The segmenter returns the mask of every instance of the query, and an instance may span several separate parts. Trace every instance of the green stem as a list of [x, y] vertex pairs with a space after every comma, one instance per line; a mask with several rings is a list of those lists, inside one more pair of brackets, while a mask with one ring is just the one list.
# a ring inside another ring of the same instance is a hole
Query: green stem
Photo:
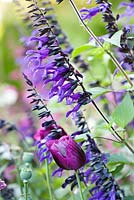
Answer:
[[75, 171], [76, 178], [77, 180], [80, 193], [80, 199], [83, 200], [84, 200], [83, 194], [82, 191], [81, 183], [79, 178], [78, 171]]
[[45, 162], [46, 166], [46, 176], [48, 188], [50, 199], [51, 200], [53, 200], [52, 190], [51, 187], [50, 182], [50, 178], [49, 174], [50, 176], [49, 172], [49, 168], [47, 158]]
[[23, 188], [22, 183], [20, 177], [19, 165], [17, 164], [16, 163], [17, 175], [17, 180], [18, 184], [20, 187], [21, 194], [23, 194]]
[[73, 8], [76, 14], [84, 27], [91, 37], [94, 38], [94, 39], [98, 45], [102, 48], [103, 48], [103, 49], [110, 57], [113, 62], [116, 66], [122, 73], [130, 85], [132, 87], [133, 87], [133, 83], [132, 82], [129, 78], [127, 74], [118, 61], [111, 52], [103, 47], [103, 45], [91, 29], [86, 25], [82, 19], [78, 9], [77, 8], [74, 2], [72, 1], [74, 0], [69, 0], [71, 5]]
[[28, 181], [25, 180], [23, 181], [24, 185], [24, 192], [25, 200], [28, 200]]

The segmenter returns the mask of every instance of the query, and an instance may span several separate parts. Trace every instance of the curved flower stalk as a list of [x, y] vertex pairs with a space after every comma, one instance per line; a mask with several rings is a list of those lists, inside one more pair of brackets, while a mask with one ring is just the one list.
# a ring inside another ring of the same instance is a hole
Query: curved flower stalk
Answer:
[[[73, 49], [73, 48], [68, 39], [66, 34], [65, 33], [62, 29], [58, 21], [57, 22], [57, 18], [55, 14], [54, 15], [54, 10], [51, 4], [51, 2], [43, 2], [42, 5], [47, 11], [46, 19], [48, 20], [49, 24], [51, 24], [53, 27], [53, 32], [57, 39], [59, 44], [62, 48], [62, 49], [66, 55], [67, 54], [70, 55], [72, 53]], [[84, 71], [88, 70], [89, 66], [88, 65], [83, 59], [81, 55], [79, 55], [74, 58], [73, 59], [72, 61], [80, 68]], [[50, 9], [51, 8], [53, 9]]]
[[[73, 169], [75, 170], [81, 167], [85, 164], [85, 157], [83, 152], [81, 148], [73, 141], [71, 137], [66, 135], [65, 131], [62, 129], [60, 129], [60, 134], [59, 136], [59, 131], [57, 132], [56, 133], [56, 128], [54, 129], [53, 124], [44, 122], [42, 127], [45, 127], [43, 134], [43, 130], [35, 136], [41, 139], [39, 146], [38, 146], [41, 151], [40, 152], [41, 155], [45, 153], [46, 149], [42, 146], [46, 144], [48, 150], [52, 153], [53, 157], [59, 166], [64, 169]], [[84, 176], [83, 177], [83, 172], [78, 173], [78, 175], [81, 181], [82, 181], [86, 184], [89, 180], [96, 185], [95, 188], [94, 188], [90, 191], [93, 197], [93, 199], [99, 199], [100, 195], [102, 196], [102, 199], [107, 199], [111, 200], [111, 197], [116, 199], [117, 196], [119, 199], [123, 199], [123, 193], [119, 188], [119, 187], [114, 180], [111, 174], [110, 174], [105, 166], [106, 160], [105, 156], [100, 154], [100, 152], [94, 143], [94, 141], [88, 136], [87, 136], [86, 159], [86, 164], [90, 163], [91, 162], [92, 164], [89, 169], [84, 172]], [[71, 177], [68, 177], [63, 185], [65, 188], [68, 183], [72, 183], [71, 189], [72, 188], [78, 184], [76, 180], [76, 176], [75, 175], [70, 178]], [[82, 127], [81, 132], [82, 133], [88, 131], [88, 128], [84, 121], [77, 120], [78, 123], [79, 121], [79, 127]], [[36, 95], [33, 92], [33, 88], [32, 91], [32, 96], [30, 97], [34, 97], [34, 102], [38, 102], [37, 99], [37, 92]], [[25, 77], [28, 84], [33, 87], [32, 83]], [[33, 106], [39, 110], [40, 107], [38, 105]], [[41, 161], [47, 158], [47, 154], [44, 158], [43, 156]], [[74, 157], [77, 162], [73, 163]], [[111, 191], [111, 196], [109, 196], [109, 191]], [[100, 176], [99, 177], [99, 173], [104, 176]], [[98, 162], [98, 157], [100, 157], [99, 161]], [[93, 175], [91, 177], [91, 171]], [[107, 173], [106, 174], [105, 178], [104, 175], [105, 173]], [[99, 162], [100, 164], [100, 169], [99, 166]], [[70, 150], [70, 146], [72, 147]], [[104, 177], [103, 181], [102, 177]], [[81, 119], [83, 120], [82, 116]], [[96, 156], [97, 153], [97, 158]], [[84, 179], [82, 178], [85, 177]], [[99, 181], [101, 182], [96, 182]]]
[[[31, 41], [35, 41], [37, 45], [36, 50], [31, 50], [27, 51], [26, 62], [26, 67], [27, 65], [35, 77], [41, 69], [41, 74], [38, 74], [38, 78], [43, 79], [44, 85], [48, 84], [48, 82], [51, 89], [49, 93], [49, 98], [52, 98], [54, 96], [58, 96], [58, 103], [65, 99], [67, 105], [75, 105], [72, 110], [67, 112], [67, 117], [72, 113], [76, 112], [82, 107], [80, 106], [88, 104], [91, 102], [102, 117], [106, 123], [110, 125], [109, 121], [91, 98], [91, 93], [85, 90], [82, 81], [82, 75], [76, 70], [73, 67], [70, 63], [67, 56], [61, 49], [59, 45], [55, 35], [54, 35], [50, 25], [45, 17], [46, 12], [42, 11], [36, 3], [31, 6], [34, 11], [33, 15], [30, 17], [34, 18], [34, 26], [39, 28], [36, 29], [38, 35], [30, 38]], [[114, 128], [112, 125], [110, 129], [114, 132], [113, 134], [119, 141], [127, 146], [132, 153], [134, 153], [133, 149], [130, 146], [127, 142], [123, 140], [123, 139]], [[79, 92], [76, 90], [78, 89], [82, 90]]]
[[[38, 154], [40, 158], [40, 162], [44, 161], [46, 158], [50, 164], [52, 157], [52, 155], [54, 159], [59, 166], [63, 169], [73, 169], [75, 170], [79, 168], [85, 164], [85, 155], [83, 151], [79, 145], [68, 135], [67, 134], [62, 127], [58, 126], [53, 117], [51, 113], [48, 109], [44, 103], [44, 102], [36, 91], [36, 90], [33, 86], [32, 82], [28, 79], [26, 75], [24, 75], [27, 84], [31, 87], [27, 90], [31, 92], [31, 95], [28, 96], [28, 98], [32, 98], [33, 110], [39, 110], [39, 115], [38, 113], [39, 118], [43, 120], [42, 125], [43, 129], [39, 130], [35, 135], [34, 138], [37, 142], [38, 150], [39, 148]], [[74, 162], [74, 158], [75, 160], [77, 162]]]
[[89, 200], [94, 200], [105, 199], [109, 200], [116, 199], [124, 199], [124, 192], [120, 189], [118, 185], [114, 179], [112, 175], [109, 171], [106, 165], [107, 161], [107, 155], [101, 152], [97, 146], [95, 140], [91, 138], [90, 134], [90, 131], [86, 122], [84, 118], [81, 113], [77, 113], [76, 124], [81, 130], [84, 134], [86, 129], [87, 142], [86, 140], [86, 162], [87, 166], [89, 162], [90, 165], [89, 168], [84, 172], [85, 182], [88, 183], [89, 181], [93, 184], [96, 185], [90, 190], [91, 198], [90, 196]]
[[118, 20], [119, 16], [118, 14], [115, 19], [114, 15], [113, 17], [112, 8], [111, 10], [112, 4], [107, 0], [96, 0], [96, 3], [100, 5], [98, 6], [103, 6], [101, 5], [105, 6], [106, 9], [101, 11], [103, 12], [102, 13], [104, 22], [108, 23], [107, 24], [106, 27], [107, 31], [108, 29], [109, 37], [112, 37], [113, 34], [118, 31], [118, 26], [116, 22]]
[[[111, 7], [112, 7], [111, 3], [108, 2], [108, 0], [96, 0], [96, 3], [100, 5], [99, 6], [94, 8], [89, 9], [85, 9], [87, 8], [81, 10], [82, 14], [83, 12], [85, 13], [81, 15], [83, 20], [87, 19], [91, 19], [91, 17], [99, 13], [100, 12], [102, 12], [104, 22], [106, 22], [107, 23], [106, 30], [107, 28], [109, 35], [110, 33], [109, 37], [113, 37], [111, 36], [118, 31], [118, 26], [116, 22], [119, 17], [119, 15], [116, 16], [116, 19], [113, 15]], [[123, 34], [122, 34], [120, 39], [121, 43], [121, 48], [119, 48], [119, 52], [121, 52], [119, 56], [119, 59], [122, 66], [125, 70], [128, 69], [126, 70], [132, 71], [133, 66], [133, 62], [134, 58], [133, 57], [134, 53], [133, 52], [133, 48], [130, 44], [132, 40], [132, 38], [130, 39], [129, 40], [128, 33], [130, 33], [131, 25], [123, 28]], [[130, 17], [131, 16], [134, 10], [134, 3], [126, 3], [124, 2], [120, 4], [120, 8], [122, 6], [126, 6], [128, 7], [127, 12], [129, 16], [130, 13]], [[121, 58], [122, 56], [122, 60]], [[117, 52], [118, 54], [118, 51]], [[124, 54], [121, 54], [122, 53]]]
[[96, 145], [94, 140], [88, 135], [87, 134], [88, 139], [87, 140], [87, 156], [89, 160], [90, 165], [89, 169], [85, 172], [86, 181], [91, 181], [91, 183], [95, 185], [90, 191], [92, 197], [88, 199], [91, 200], [97, 200], [102, 199], [107, 200], [120, 199], [118, 200], [124, 199], [124, 192], [120, 189], [118, 185], [114, 179], [112, 175], [107, 168], [106, 165], [107, 160], [105, 154], [102, 154]]
[[[128, 27], [124, 27], [123, 32], [121, 36], [120, 45], [121, 43], [121, 48], [119, 48], [119, 53], [121, 53], [122, 59], [122, 65], [124, 68], [125, 69], [132, 72], [134, 71], [134, 50], [133, 37], [131, 37], [131, 33], [133, 36], [132, 31], [132, 29]], [[130, 38], [129, 36], [130, 34]]]
[[[92, 95], [88, 92], [78, 92], [75, 90], [79, 87], [82, 77], [82, 76], [79, 72], [75, 70], [69, 61], [67, 56], [61, 49], [55, 35], [54, 35], [52, 26], [51, 24], [49, 25], [47, 20], [45, 17], [44, 13], [35, 5], [32, 9], [37, 11], [37, 13], [36, 14], [34, 10], [34, 14], [30, 17], [34, 18], [34, 26], [39, 27], [36, 35], [31, 37], [29, 41], [37, 43], [36, 48], [37, 49], [27, 51], [26, 62], [26, 66], [30, 67], [29, 68], [30, 73], [33, 74], [33, 77], [37, 77], [43, 81], [44, 85], [48, 84], [51, 85], [51, 89], [49, 93], [49, 98], [53, 98], [52, 97], [57, 95], [58, 97], [58, 102], [62, 102], [65, 98], [67, 105], [71, 105], [75, 103], [76, 105], [72, 110], [67, 113], [67, 116], [73, 112], [75, 112], [80, 109], [81, 106], [90, 102], [90, 95]], [[45, 15], [46, 13], [48, 11], [45, 11]], [[40, 28], [41, 25], [42, 28]]]
[[59, 171], [62, 173], [63, 169], [71, 170], [69, 169], [75, 170], [79, 168], [85, 164], [86, 159], [84, 151], [81, 148], [71, 137], [72, 136], [67, 136], [67, 134], [64, 130], [63, 128], [59, 127], [53, 118], [52, 114], [51, 114], [44, 103], [44, 100], [42, 100], [36, 90], [33, 86], [32, 82], [28, 79], [26, 75], [24, 75], [27, 84], [31, 87], [27, 90], [31, 92], [31, 95], [28, 96], [28, 98], [32, 98], [32, 102], [30, 103], [34, 104], [33, 109], [34, 110], [38, 110], [39, 112], [39, 118], [44, 120], [42, 123], [42, 127], [45, 128], [37, 132], [34, 137], [37, 142], [38, 150], [38, 154], [40, 158], [40, 162], [46, 160], [46, 174], [49, 192], [50, 198], [51, 200], [53, 197], [50, 184], [48, 165], [52, 160], [52, 156], [55, 161], [58, 165], [58, 166], [62, 167], [54, 172], [53, 175]]
[[118, 20], [118, 15], [115, 20], [115, 16], [114, 18], [111, 8], [111, 4], [107, 1], [109, 0], [96, 0], [96, 3], [100, 5], [98, 6], [93, 8], [87, 9], [85, 8], [80, 10], [80, 11], [82, 14], [81, 16], [83, 20], [87, 19], [91, 19], [94, 16], [101, 12], [102, 12], [103, 17], [103, 21], [107, 23], [106, 27], [107, 31], [108, 29], [109, 37], [112, 37], [113, 34], [118, 31], [118, 27], [116, 23], [117, 18]]
[[103, 21], [107, 23], [106, 28], [107, 29], [109, 34], [109, 38], [112, 37], [113, 34], [118, 31], [118, 27], [116, 23], [116, 20], [117, 20], [119, 16], [117, 14], [116, 18], [113, 15], [111, 8], [112, 5], [111, 4], [108, 0], [96, 0], [96, 2], [99, 6], [93, 8], [87, 9], [85, 8], [80, 10], [80, 11], [82, 14], [81, 16], [84, 21], [86, 19], [90, 19], [94, 16], [101, 12], [103, 16]]
[[70, 3], [72, 7], [77, 15], [77, 16], [84, 27], [85, 29], [88, 33], [95, 41], [110, 57], [113, 62], [117, 68], [118, 69], [120, 70], [128, 82], [131, 87], [133, 87], [133, 84], [124, 70], [116, 58], [109, 50], [105, 49], [102, 43], [97, 37], [91, 29], [86, 25], [81, 16], [78, 9], [77, 8], [73, 0], [69, 0]]
[[[45, 16], [48, 21], [49, 24], [51, 24], [51, 29], [52, 27], [53, 32], [57, 39], [59, 44], [62, 48], [65, 54], [71, 55], [70, 54], [72, 53], [73, 49], [73, 48], [69, 41], [67, 36], [63, 30], [62, 29], [60, 25], [57, 20], [57, 18], [54, 12], [54, 9], [50, 1], [45, 2], [43, 1], [38, 2], [41, 4], [41, 5], [47, 12]], [[14, 0], [15, 3], [18, 9], [16, 10], [20, 13], [21, 12], [23, 17], [23, 21], [27, 24], [28, 29], [30, 28], [31, 30], [32, 24], [31, 25], [30, 15], [31, 11], [28, 12], [30, 13], [25, 12], [22, 13], [22, 10], [25, 10], [23, 6], [22, 6], [18, 0]], [[84, 71], [88, 70], [89, 66], [83, 59], [81, 55], [76, 56], [78, 57], [73, 58], [73, 62], [80, 68]], [[27, 39], [24, 40], [26, 48], [29, 46], [29, 40]], [[31, 6], [30, 4], [29, 9]]]
[[[87, 140], [83, 139], [81, 143], [82, 146], [85, 146], [86, 156], [86, 164], [80, 170], [78, 174], [81, 182], [88, 186], [89, 183], [93, 184], [93, 186], [90, 190], [91, 198], [90, 196], [89, 200], [111, 200], [115, 199], [122, 200], [124, 199], [124, 194], [123, 190], [121, 190], [119, 186], [108, 169], [106, 165], [107, 161], [107, 155], [101, 152], [97, 146], [95, 140], [90, 137], [90, 131], [84, 117], [81, 112], [77, 112], [75, 117], [75, 121], [77, 126], [78, 126], [80, 133], [82, 134], [86, 133]], [[71, 184], [71, 191], [77, 184], [78, 186], [77, 180], [75, 175], [72, 175], [67, 178], [62, 186], [64, 188], [69, 184]]]

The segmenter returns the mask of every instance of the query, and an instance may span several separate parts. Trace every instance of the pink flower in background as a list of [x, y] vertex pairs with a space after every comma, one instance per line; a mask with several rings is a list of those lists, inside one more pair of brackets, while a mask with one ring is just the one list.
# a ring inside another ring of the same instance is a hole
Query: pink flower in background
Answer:
[[[38, 141], [42, 140], [43, 139], [47, 136], [49, 137], [48, 135], [50, 134], [51, 136], [50, 136], [50, 140], [52, 135], [51, 134], [51, 130], [52, 132], [55, 128], [53, 125], [44, 129], [41, 129], [37, 130], [36, 134], [34, 135], [34, 139]], [[61, 129], [61, 134], [60, 132], [59, 137], [66, 135], [67, 135], [67, 134], [62, 127], [59, 126], [58, 128]]]
[[9, 165], [4, 171], [4, 176], [7, 180], [11, 181], [12, 180], [16, 177], [16, 173], [14, 173], [15, 167], [16, 169], [15, 165]]

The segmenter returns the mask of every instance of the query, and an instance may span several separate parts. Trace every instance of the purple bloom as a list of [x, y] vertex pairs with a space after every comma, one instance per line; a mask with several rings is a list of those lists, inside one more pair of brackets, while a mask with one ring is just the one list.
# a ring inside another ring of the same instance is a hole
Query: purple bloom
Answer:
[[60, 177], [62, 176], [63, 169], [61, 168], [59, 168], [55, 170], [52, 174], [52, 176], [55, 176], [57, 173], [59, 178]]
[[81, 16], [83, 20], [90, 19], [94, 16], [98, 14], [100, 12], [100, 8], [99, 7], [96, 7], [88, 9], [84, 8], [79, 11], [83, 14]]
[[59, 139], [51, 140], [47, 141], [47, 143], [46, 144], [53, 157], [55, 161], [58, 165], [60, 167], [64, 169], [71, 170], [76, 170], [83, 166], [85, 164], [86, 158], [84, 153], [80, 146], [70, 137], [72, 136], [63, 136]]
[[91, 93], [87, 93], [89, 92], [82, 94], [82, 93], [78, 95], [77, 93], [77, 97], [79, 97], [78, 101], [77, 99], [77, 104], [75, 106], [72, 110], [67, 112], [66, 116], [68, 117], [71, 113], [75, 113], [79, 111], [79, 110], [82, 105], [85, 105], [91, 102], [92, 101], [90, 97]]
[[51, 160], [52, 162], [52, 157], [49, 150], [46, 145], [46, 142], [53, 139], [57, 139], [65, 135], [67, 135], [63, 128], [59, 127], [54, 126], [56, 125], [52, 125], [47, 127], [44, 128], [46, 129], [41, 129], [37, 131], [37, 132], [34, 136], [35, 141], [36, 139], [36, 144], [38, 148], [37, 156], [39, 157], [40, 162], [43, 162], [46, 158], [50, 164]]
[[2, 180], [0, 178], [0, 190], [2, 190], [7, 187], [6, 183]]
[[96, 3], [99, 4], [100, 10], [102, 13], [102, 15], [103, 21], [107, 23], [106, 28], [107, 29], [109, 34], [109, 38], [112, 37], [113, 34], [118, 31], [118, 26], [116, 22], [118, 20], [119, 16], [118, 14], [115, 18], [112, 12], [112, 8], [111, 10], [112, 4], [107, 1], [109, 0], [96, 0]]
[[126, 18], [130, 17], [128, 18], [133, 17], [134, 9], [134, 3], [132, 2], [123, 2], [118, 6], [121, 7], [126, 7], [126, 8], [125, 12], [120, 16], [123, 17], [128, 17]]
[[90, 168], [85, 172], [86, 182], [91, 181], [94, 185], [94, 186], [90, 191], [92, 197], [88, 199], [91, 200], [107, 200], [124, 199], [124, 195], [123, 191], [119, 188], [118, 184], [117, 184], [112, 176], [112, 175], [108, 170], [105, 164], [107, 163], [106, 155], [102, 154], [96, 145], [94, 140], [88, 135], [87, 134], [88, 139], [86, 156], [86, 160], [90, 163]]
[[122, 7], [126, 6], [127, 8], [127, 6], [133, 8], [134, 8], [134, 3], [132, 3], [122, 2], [120, 5], [120, 7]]
[[103, 12], [101, 13], [105, 12], [109, 5], [107, 3], [101, 4], [99, 6], [92, 8], [88, 9], [84, 8], [79, 11], [83, 13], [81, 16], [83, 20], [87, 19], [91, 19], [92, 17], [96, 15], [100, 12]]
[[[60, 46], [59, 37], [56, 37], [58, 33], [56, 32], [56, 28], [52, 29], [52, 27], [47, 20], [51, 19], [47, 15], [43, 17], [40, 13], [40, 20], [37, 19], [37, 25], [38, 23], [42, 26], [41, 21], [42, 19], [44, 23], [43, 29], [40, 29], [29, 38], [28, 43], [34, 45], [31, 50], [28, 50], [26, 54], [27, 54], [25, 61], [26, 61], [26, 67], [28, 67], [24, 73], [30, 78], [36, 87], [38, 82], [43, 87], [49, 84], [50, 91], [49, 94], [49, 98], [56, 96], [58, 97], [58, 102], [65, 100], [67, 105], [71, 105], [75, 103], [74, 108], [70, 113], [77, 112], [83, 104], [89, 103], [91, 101], [87, 101], [91, 94], [88, 93], [88, 97], [86, 97], [86, 101], [84, 99], [87, 94], [85, 90], [81, 86], [82, 94], [78, 94], [77, 90], [83, 77], [77, 70], [76, 71], [68, 60], [67, 53], [66, 55]], [[76, 61], [79, 60], [81, 64], [82, 62], [81, 58], [77, 58]], [[36, 14], [34, 14], [36, 19]]]

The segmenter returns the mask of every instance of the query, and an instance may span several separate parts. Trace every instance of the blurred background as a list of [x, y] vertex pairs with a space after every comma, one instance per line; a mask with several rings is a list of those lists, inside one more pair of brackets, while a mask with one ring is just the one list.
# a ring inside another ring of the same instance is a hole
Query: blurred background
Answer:
[[[26, 97], [27, 95], [26, 88], [21, 71], [20, 65], [22, 57], [24, 56], [25, 50], [22, 44], [24, 37], [29, 35], [31, 30], [26, 28], [27, 26], [23, 20], [23, 5], [26, 9], [27, 4], [24, 0], [20, 0], [22, 6], [21, 10], [17, 11], [18, 7], [10, 0], [0, 0], [0, 119], [4, 119], [13, 123], [16, 123], [23, 134], [26, 135], [34, 134], [40, 126], [40, 123], [36, 115], [31, 114], [31, 106], [29, 105], [29, 101]], [[68, 37], [70, 42], [74, 48], [82, 45], [89, 42], [89, 36], [81, 25], [72, 9], [67, 0], [66, 0], [58, 6], [55, 1], [56, 0], [52, 0], [56, 15], [62, 28]], [[62, 114], [66, 112], [66, 108], [56, 104], [52, 102], [50, 105], [56, 119], [66, 128], [70, 131], [74, 130], [71, 120], [65, 120], [65, 115]], [[94, 31], [97, 36], [100, 36], [106, 34], [105, 25], [101, 17], [101, 13], [93, 18], [93, 20], [89, 22], [90, 28]], [[0, 134], [0, 143], [3, 141], [14, 145], [18, 145], [18, 138], [16, 137], [16, 133], [12, 132], [11, 134], [6, 135]], [[57, 189], [57, 196], [61, 195], [59, 199], [63, 199], [64, 194], [69, 196], [69, 192], [65, 190], [61, 192], [60, 186], [63, 178], [56, 180], [55, 184]], [[33, 184], [37, 177], [40, 173], [39, 180], [37, 184], [40, 189], [39, 194], [47, 193], [47, 188], [44, 192], [44, 188], [40, 185], [42, 184], [41, 173], [44, 169], [42, 167], [42, 171], [38, 171], [34, 175], [33, 180]], [[95, 0], [89, 5], [87, 1], [81, 0], [75, 0], [76, 3], [79, 9], [86, 7], [91, 7], [95, 6]], [[107, 148], [107, 151], [118, 152], [119, 148], [118, 144], [113, 145], [108, 141], [104, 148]], [[115, 15], [118, 14], [118, 7], [122, 0], [111, 0], [111, 3], [113, 3], [113, 11]], [[124, 184], [127, 189], [131, 193], [134, 189], [133, 185], [128, 187], [127, 183], [131, 179], [127, 179], [124, 175], [124, 181], [122, 185]], [[91, 116], [93, 113], [94, 118], [89, 120], [92, 128], [96, 122], [96, 115], [91, 107]], [[102, 130], [96, 131], [96, 135], [101, 133], [101, 131], [104, 130], [104, 123], [101, 128]], [[125, 9], [120, 8], [121, 13]], [[119, 179], [123, 177], [119, 175]], [[128, 178], [131, 172], [129, 171]], [[134, 175], [130, 178], [133, 179]], [[35, 188], [33, 185], [31, 187]]]

